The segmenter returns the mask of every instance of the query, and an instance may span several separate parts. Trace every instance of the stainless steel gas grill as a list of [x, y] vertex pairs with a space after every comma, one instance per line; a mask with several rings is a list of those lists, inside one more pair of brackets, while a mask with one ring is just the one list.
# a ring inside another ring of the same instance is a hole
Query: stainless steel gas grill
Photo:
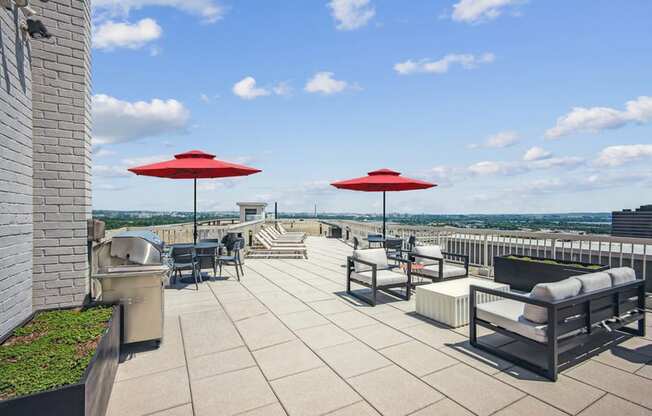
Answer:
[[169, 264], [164, 252], [164, 244], [156, 234], [148, 231], [125, 231], [114, 236], [109, 240], [96, 245], [93, 250], [91, 285], [93, 298], [99, 302], [120, 303], [123, 307], [123, 318], [122, 333], [123, 343], [150, 341], [160, 342], [163, 336], [164, 306], [163, 288], [169, 278], [170, 270]]

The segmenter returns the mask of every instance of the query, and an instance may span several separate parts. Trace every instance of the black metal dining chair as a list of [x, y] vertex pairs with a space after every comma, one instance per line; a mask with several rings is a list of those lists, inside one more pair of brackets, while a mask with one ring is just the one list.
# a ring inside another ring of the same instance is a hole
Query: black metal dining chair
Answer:
[[233, 244], [230, 255], [221, 255], [217, 257], [217, 261], [219, 268], [219, 275], [222, 276], [222, 267], [225, 266], [231, 265], [235, 266], [236, 275], [239, 282], [240, 280], [240, 275], [244, 276], [243, 264], [241, 255], [241, 251], [244, 246], [244, 239], [237, 239]]
[[403, 257], [403, 240], [399, 238], [387, 238], [385, 241], [384, 246], [387, 253], [388, 257]]
[[191, 246], [174, 246], [171, 251], [172, 265], [172, 272], [175, 284], [182, 275], [182, 271], [191, 270], [192, 272], [192, 276], [194, 280], [197, 291], [198, 289], [198, 285], [199, 263], [196, 256], [195, 248]]
[[208, 268], [213, 268], [213, 276], [217, 276], [217, 266], [218, 250], [219, 246], [218, 243], [211, 242], [203, 240], [199, 244], [206, 242], [214, 245], [210, 247], [196, 247], [196, 254], [200, 276], [201, 278], [201, 270]]

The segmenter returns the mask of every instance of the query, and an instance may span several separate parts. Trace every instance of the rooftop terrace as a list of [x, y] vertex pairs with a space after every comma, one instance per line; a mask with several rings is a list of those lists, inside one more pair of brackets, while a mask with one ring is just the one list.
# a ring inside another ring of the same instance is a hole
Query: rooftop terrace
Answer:
[[[467, 326], [454, 330], [415, 315], [414, 297], [409, 302], [384, 296], [376, 307], [365, 305], [345, 294], [345, 259], [352, 249], [338, 240], [308, 237], [309, 258], [305, 260], [246, 260], [245, 276], [240, 283], [232, 279], [206, 282], [196, 291], [193, 286], [178, 286], [165, 290], [165, 339], [159, 350], [126, 349], [112, 393], [108, 415], [342, 415], [565, 415], [652, 415], [652, 338], [619, 338], [612, 348], [563, 372], [555, 384], [469, 346]], [[503, 345], [510, 340], [499, 335], [481, 332], [485, 341]]]

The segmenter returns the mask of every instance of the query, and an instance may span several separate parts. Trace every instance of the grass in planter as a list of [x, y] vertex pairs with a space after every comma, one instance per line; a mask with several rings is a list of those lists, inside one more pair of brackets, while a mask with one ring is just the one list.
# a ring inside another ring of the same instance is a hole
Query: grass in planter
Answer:
[[536, 259], [525, 256], [515, 256], [507, 256], [508, 259], [520, 260], [539, 263], [556, 265], [560, 265], [577, 268], [595, 270], [599, 269], [603, 266], [597, 265], [592, 264], [590, 265], [586, 265], [574, 263], [561, 263], [555, 260], [551, 259]]
[[0, 400], [34, 393], [74, 383], [80, 381], [95, 351], [100, 338], [103, 333], [112, 314], [112, 307], [96, 307], [87, 309], [74, 309], [40, 312], [26, 325], [15, 330], [11, 336], [0, 347]]

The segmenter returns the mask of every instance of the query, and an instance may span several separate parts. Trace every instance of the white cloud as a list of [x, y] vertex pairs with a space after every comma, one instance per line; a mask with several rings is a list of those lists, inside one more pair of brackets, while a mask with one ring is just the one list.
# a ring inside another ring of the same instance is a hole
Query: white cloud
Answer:
[[92, 164], [92, 173], [93, 177], [117, 178], [122, 177], [127, 177], [132, 175], [127, 169], [127, 168], [123, 166]]
[[473, 69], [481, 64], [492, 63], [495, 59], [494, 53], [485, 53], [477, 56], [473, 54], [449, 54], [438, 60], [434, 61], [427, 59], [423, 59], [415, 61], [411, 59], [394, 65], [394, 70], [398, 73], [402, 75], [421, 73], [442, 74], [447, 73], [452, 65], [457, 64], [466, 70]]
[[119, 191], [124, 190], [129, 188], [125, 185], [118, 185], [106, 183], [100, 183], [98, 184], [94, 183], [92, 187], [94, 192], [95, 191]]
[[337, 29], [342, 30], [354, 30], [366, 25], [370, 19], [372, 19], [375, 14], [375, 9], [371, 4], [370, 0], [331, 0], [328, 4], [333, 17], [337, 22]]
[[201, 17], [204, 22], [211, 23], [216, 22], [223, 17], [225, 10], [221, 5], [214, 0], [93, 0], [92, 4], [95, 15], [101, 14], [105, 14], [109, 16], [128, 16], [131, 11], [150, 6], [163, 6], [175, 8], [190, 14], [196, 15]]
[[183, 132], [186, 128], [190, 117], [190, 111], [180, 102], [173, 99], [164, 100], [156, 98], [148, 102], [144, 101], [131, 102], [125, 101], [103, 94], [93, 95], [92, 108], [94, 125], [93, 132], [93, 141], [95, 145], [126, 142], [139, 139]]
[[523, 161], [535, 161], [550, 158], [552, 155], [552, 153], [538, 146], [534, 146], [526, 151], [523, 157]]
[[581, 107], [575, 107], [567, 114], [557, 119], [556, 126], [547, 130], [545, 134], [545, 138], [553, 139], [581, 132], [598, 133], [606, 129], [616, 129], [624, 126], [630, 123], [646, 123], [652, 121], [652, 97], [648, 96], [642, 96], [634, 100], [626, 102], [625, 110], [619, 110], [608, 107], [593, 107], [589, 108]]
[[200, 98], [201, 101], [205, 103], [209, 103], [210, 101], [210, 99], [207, 94], [201, 93], [199, 98]]
[[287, 82], [283, 81], [278, 83], [272, 88], [272, 90], [276, 95], [283, 96], [288, 96], [292, 94], [293, 90], [292, 86]]
[[554, 168], [559, 167], [567, 167], [571, 168], [579, 166], [585, 163], [585, 158], [570, 156], [566, 157], [552, 157], [540, 160], [534, 161], [528, 164], [527, 167], [530, 170], [537, 170]]
[[116, 153], [115, 151], [108, 149], [102, 146], [96, 146], [92, 148], [92, 154], [94, 158], [100, 157], [106, 157], [115, 155]]
[[238, 82], [234, 84], [232, 90], [234, 94], [243, 99], [252, 100], [258, 97], [270, 95], [270, 91], [264, 88], [260, 88], [256, 86], [256, 81], [253, 77], [249, 76], [244, 78]]
[[523, 2], [523, 0], [461, 0], [453, 6], [452, 20], [460, 22], [473, 23], [494, 19], [501, 15], [505, 8], [516, 5]]
[[556, 178], [538, 179], [518, 186], [512, 189], [508, 190], [508, 193], [525, 195], [530, 194], [550, 194], [557, 195], [561, 193], [587, 192], [591, 191], [617, 188], [623, 186], [628, 186], [634, 184], [648, 186], [652, 181], [652, 171], [642, 171], [638, 172], [605, 172], [591, 173], [587, 175], [577, 175], [561, 178]]
[[509, 176], [527, 173], [533, 171], [564, 167], [573, 168], [580, 166], [586, 161], [582, 158], [578, 157], [558, 157], [526, 162], [512, 162], [484, 161], [473, 164], [466, 169], [473, 175], [481, 176], [492, 175], [498, 175]]
[[93, 34], [93, 46], [98, 49], [111, 50], [118, 48], [140, 49], [148, 43], [160, 38], [162, 34], [162, 30], [155, 20], [150, 18], [146, 18], [135, 23], [107, 21], [96, 27]]
[[482, 175], [511, 174], [515, 173], [517, 166], [511, 163], [504, 162], [486, 161], [482, 161], [476, 163], [468, 167], [469, 172], [476, 175]]
[[471, 144], [466, 147], [471, 149], [484, 148], [504, 148], [512, 146], [516, 144], [520, 141], [520, 137], [517, 132], [508, 130], [509, 131], [502, 131], [488, 137], [483, 143], [479, 144]]
[[426, 180], [434, 181], [438, 185], [442, 187], [449, 186], [455, 182], [464, 179], [465, 173], [462, 169], [443, 165], [439, 166], [435, 166], [431, 168], [422, 175]]
[[121, 160], [121, 164], [122, 164], [128, 167], [133, 167], [156, 163], [172, 159], [172, 156], [168, 154], [157, 154], [159, 155], [142, 156], [125, 158]]
[[197, 186], [198, 191], [214, 191], [224, 187], [224, 183], [219, 181], [213, 180], [211, 181], [200, 181]]
[[491, 136], [487, 139], [486, 146], [492, 148], [503, 148], [511, 146], [519, 142], [520, 139], [518, 133], [511, 131], [503, 131]]
[[327, 95], [338, 93], [343, 91], [349, 87], [346, 81], [337, 80], [333, 78], [334, 73], [330, 72], [318, 72], [306, 83], [304, 90], [310, 93], [321, 93]]
[[597, 165], [614, 167], [615, 166], [620, 166], [628, 162], [648, 158], [652, 158], [652, 144], [635, 144], [633, 145], [620, 145], [607, 147], [602, 150], [595, 162]]

